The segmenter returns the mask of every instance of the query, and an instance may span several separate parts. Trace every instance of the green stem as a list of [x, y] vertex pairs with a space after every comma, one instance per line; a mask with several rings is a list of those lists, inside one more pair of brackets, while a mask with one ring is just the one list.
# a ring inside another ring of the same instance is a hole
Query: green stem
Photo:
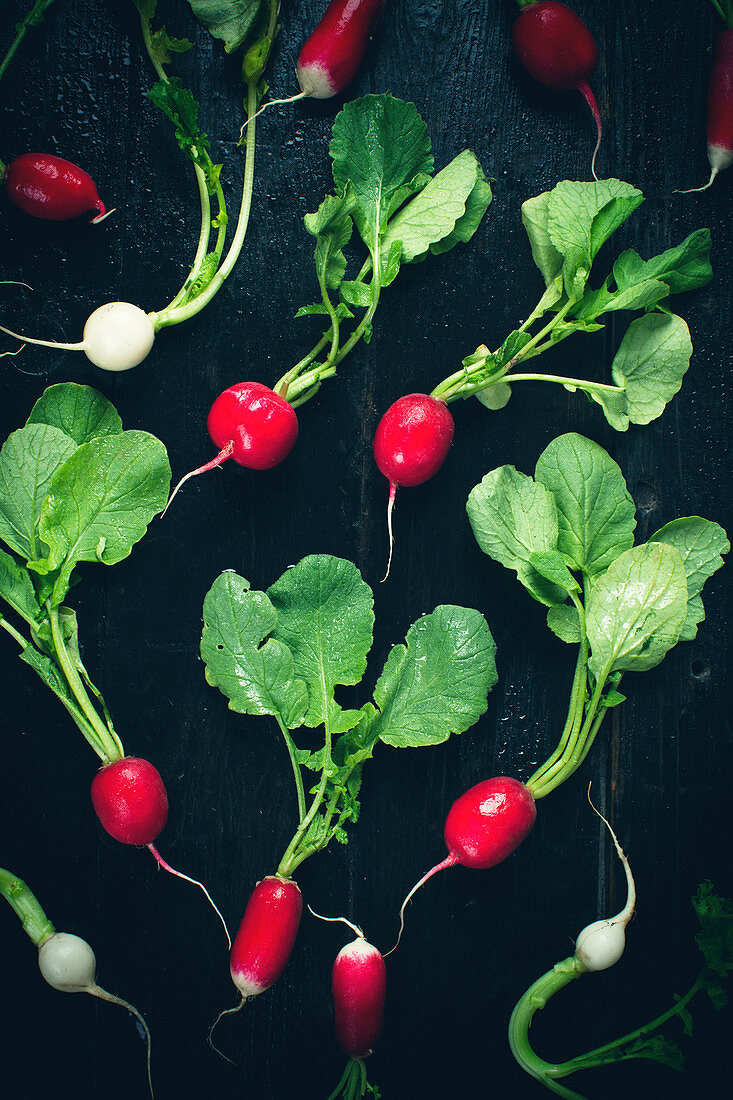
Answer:
[[570, 738], [564, 751], [555, 763], [543, 773], [541, 779], [530, 787], [535, 799], [544, 797], [570, 777], [580, 765], [591, 745], [605, 713], [605, 706], [596, 722], [598, 709], [602, 702], [602, 694], [605, 683], [605, 675], [598, 681], [586, 711], [582, 725], [575, 735]]
[[40, 947], [55, 931], [54, 925], [50, 922], [35, 896], [25, 882], [0, 866], [0, 893], [9, 903], [20, 919], [25, 931], [36, 946]]
[[[332, 732], [327, 712], [324, 721], [325, 735], [324, 760], [322, 773], [318, 788], [306, 816], [301, 818], [296, 833], [288, 846], [276, 872], [279, 877], [289, 878], [295, 869], [307, 857], [299, 851], [300, 840], [304, 837], [318, 810], [323, 800], [327, 784], [329, 765], [331, 760], [332, 740]], [[318, 849], [313, 848], [307, 855]]]
[[290, 384], [298, 375], [301, 371], [313, 361], [330, 340], [330, 336], [326, 333], [321, 339], [311, 350], [307, 355], [296, 364], [273, 386], [273, 390], [285, 398], [287, 396]]
[[0, 625], [9, 634], [10, 634], [23, 650], [31, 643], [19, 632], [0, 614]]
[[67, 650], [60, 625], [58, 608], [53, 608], [47, 604], [54, 648], [57, 661], [71, 691], [94, 731], [99, 742], [98, 746], [93, 746], [105, 764], [124, 757], [124, 750], [117, 735], [102, 722], [91, 701], [79, 674]]
[[184, 305], [154, 313], [150, 315], [156, 330], [186, 321], [197, 315], [215, 296], [231, 272], [242, 250], [250, 216], [255, 170], [256, 115], [258, 103], [256, 80], [247, 83], [247, 127], [245, 165], [242, 198], [235, 234], [225, 259], [214, 277], [201, 293]]
[[[18, 25], [17, 33], [5, 56], [0, 64], [0, 80], [5, 73], [13, 57], [23, 40], [28, 29], [32, 25], [37, 25], [42, 21], [44, 13], [55, 0], [36, 0], [32, 8]], [[0, 163], [0, 167], [4, 173], [4, 165]]]
[[625, 391], [621, 387], [560, 376], [539, 373], [537, 374], [526, 374], [512, 375], [504, 380], [510, 383], [518, 381], [529, 381], [552, 382], [569, 386], [589, 392], [593, 391], [622, 393]]
[[276, 715], [276, 719], [286, 744], [295, 780], [297, 795], [299, 820], [302, 820], [306, 811], [304, 787], [303, 786], [301, 770], [295, 755], [296, 748], [291, 735], [278, 716]]
[[564, 729], [560, 740], [556, 748], [549, 758], [534, 772], [527, 784], [533, 791], [543, 777], [555, 764], [563, 754], [573, 733], [576, 732], [582, 719], [587, 681], [587, 669], [588, 647], [587, 639], [584, 638], [579, 648], [568, 713]]
[[551, 997], [585, 972], [585, 967], [574, 955], [558, 963], [531, 986], [517, 1002], [511, 1016], [508, 1033], [511, 1050], [520, 1067], [551, 1091], [570, 1100], [584, 1100], [578, 1093], [568, 1090], [553, 1079], [559, 1067], [539, 1057], [532, 1048], [529, 1038], [529, 1032], [535, 1012], [544, 1008]]

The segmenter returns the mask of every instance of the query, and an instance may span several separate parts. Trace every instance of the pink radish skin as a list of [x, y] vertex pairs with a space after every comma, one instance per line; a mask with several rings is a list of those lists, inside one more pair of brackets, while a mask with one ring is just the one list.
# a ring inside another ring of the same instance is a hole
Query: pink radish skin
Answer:
[[381, 951], [360, 937], [341, 949], [335, 960], [332, 972], [332, 988], [336, 1037], [340, 1047], [350, 1057], [361, 1060], [370, 1055], [381, 1033], [386, 990], [386, 969]]
[[260, 994], [270, 987], [281, 975], [289, 959], [295, 942], [302, 913], [302, 897], [297, 884], [292, 880], [269, 876], [257, 884], [251, 895], [231, 950], [230, 969], [232, 980], [244, 999]]
[[100, 198], [93, 180], [85, 171], [67, 160], [50, 154], [28, 153], [16, 158], [7, 165], [4, 178], [6, 192], [11, 201], [26, 213], [40, 219], [56, 221], [70, 220], [94, 209], [98, 212], [92, 223], [97, 222], [106, 215], [105, 207]]
[[593, 154], [592, 169], [596, 179], [595, 163], [602, 136], [602, 125], [596, 101], [588, 82], [597, 62], [597, 48], [591, 33], [581, 19], [567, 6], [557, 0], [541, 0], [523, 7], [512, 28], [512, 42], [516, 56], [526, 70], [540, 83], [554, 90], [578, 90], [584, 97], [593, 115], [597, 130], [597, 143]]
[[392, 527], [392, 515], [398, 486], [414, 487], [432, 478], [442, 466], [448, 454], [454, 436], [454, 421], [446, 403], [430, 395], [418, 392], [404, 396], [393, 403], [381, 418], [376, 431], [373, 444], [374, 457], [380, 472], [389, 480], [390, 486], [387, 514], [389, 542], [389, 558], [384, 581], [389, 576], [394, 543]]
[[360, 67], [375, 25], [383, 9], [385, 0], [331, 0], [323, 17], [302, 48], [297, 61], [296, 75], [304, 96], [320, 99], [329, 98], [343, 91], [354, 78]]
[[151, 763], [143, 759], [132, 757], [124, 757], [104, 767], [95, 775], [91, 785], [92, 802], [96, 813], [104, 829], [116, 840], [129, 845], [151, 845], [166, 825], [168, 814], [168, 800], [164, 784], [158, 771]]
[[713, 64], [709, 78], [707, 104], [707, 151], [711, 172], [710, 178], [704, 189], [710, 186], [719, 172], [733, 165], [733, 29], [727, 29], [720, 34], [717, 40]]

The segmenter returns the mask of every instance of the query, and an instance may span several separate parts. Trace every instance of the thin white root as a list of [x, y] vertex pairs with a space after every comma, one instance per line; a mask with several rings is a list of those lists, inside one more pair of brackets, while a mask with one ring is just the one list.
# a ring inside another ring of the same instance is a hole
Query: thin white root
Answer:
[[618, 855], [624, 867], [627, 881], [627, 901], [625, 906], [615, 917], [611, 918], [613, 923], [622, 923], [626, 925], [630, 921], [635, 909], [636, 899], [636, 892], [635, 883], [627, 857], [621, 847], [614, 831], [607, 819], [603, 816], [594, 804], [590, 796], [591, 784], [589, 782], [587, 795], [590, 806], [607, 827], [611, 835]]
[[250, 122], [264, 112], [268, 108], [277, 105], [288, 104], [306, 98], [309, 93], [301, 92], [293, 96], [280, 99], [271, 100], [261, 106], [252, 116], [245, 120], [240, 130], [239, 145], [243, 142], [245, 130]]
[[160, 854], [153, 843], [146, 845], [161, 868], [173, 875], [199, 887], [202, 891], [219, 918], [224, 929], [228, 943], [229, 950], [231, 950], [232, 943], [227, 924], [221, 912], [214, 902], [209, 892], [203, 883], [171, 867]]
[[94, 225], [98, 225], [109, 217], [114, 213], [115, 213], [117, 208], [112, 208], [103, 214], [99, 214], [93, 218], [91, 224]]
[[13, 285], [22, 286], [32, 291], [35, 289], [25, 282], [17, 280], [0, 280], [0, 285]]
[[147, 1074], [150, 1093], [153, 1100], [155, 1095], [152, 1082], [151, 1069], [151, 1036], [149, 1028], [145, 1020], [141, 1014], [133, 1005], [121, 998], [108, 992], [95, 984], [88, 987], [86, 991], [91, 995], [105, 1001], [122, 1006], [130, 1012], [139, 1022], [146, 1036], [147, 1054]]
[[383, 958], [386, 958], [396, 950], [400, 944], [405, 925], [404, 916], [406, 908], [411, 899], [424, 884], [437, 873], [447, 868], [455, 865], [458, 861], [454, 855], [449, 854], [449, 856], [429, 870], [413, 887], [403, 901], [400, 911], [400, 927], [397, 939], [393, 947], [383, 954]]
[[307, 907], [310, 913], [316, 918], [326, 922], [342, 922], [352, 929], [360, 939], [365, 939], [364, 934], [360, 927], [357, 926], [346, 918], [341, 916], [333, 917], [327, 917], [322, 915], [317, 912], [308, 904]]
[[232, 440], [226, 446], [214, 459], [200, 467], [189, 472], [181, 478], [173, 490], [160, 516], [161, 520], [163, 518], [183, 484], [193, 477], [206, 472], [214, 468], [219, 466], [232, 455], [234, 445]]
[[243, 1007], [246, 1002], [247, 998], [242, 996], [240, 1002], [234, 1007], [221, 1011], [211, 1026], [208, 1033], [207, 1042], [213, 1051], [230, 1064], [237, 1065], [234, 1061], [225, 1055], [214, 1045], [212, 1039], [213, 1031], [223, 1017], [229, 1015], [239, 1012]]
[[20, 354], [24, 350], [27, 345], [24, 342], [19, 348], [13, 351], [5, 351], [0, 353], [0, 357], [4, 357], [8, 356], [12, 357]]
[[24, 343], [64, 350], [79, 351], [84, 351], [85, 347], [84, 342], [74, 343], [68, 343], [49, 341], [33, 338], [19, 334], [3, 326], [0, 326], [0, 331]]
[[387, 513], [387, 519], [389, 546], [389, 553], [386, 571], [381, 583], [384, 583], [388, 578], [390, 573], [394, 546], [392, 519], [396, 495], [397, 485], [390, 481], [390, 490]]
[[719, 171], [718, 167], [712, 167], [711, 174], [709, 180], [706, 184], [700, 187], [689, 189], [676, 189], [671, 193], [683, 194], [698, 193], [709, 189], [712, 185]]

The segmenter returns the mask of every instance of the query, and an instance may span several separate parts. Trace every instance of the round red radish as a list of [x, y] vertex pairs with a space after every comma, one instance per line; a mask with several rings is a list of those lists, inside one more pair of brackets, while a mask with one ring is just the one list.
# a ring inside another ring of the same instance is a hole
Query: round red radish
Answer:
[[357, 74], [374, 28], [386, 0], [331, 0], [323, 17], [302, 48], [296, 66], [297, 79], [304, 94], [317, 99], [329, 98], [343, 91]]
[[233, 982], [244, 998], [257, 995], [269, 988], [281, 976], [293, 949], [302, 913], [302, 897], [297, 884], [292, 880], [269, 876], [257, 884], [251, 895], [231, 950], [230, 971]]
[[207, 421], [207, 429], [214, 444], [221, 450], [231, 446], [229, 457], [244, 467], [261, 470], [272, 468], [284, 460], [293, 448], [298, 434], [298, 423], [295, 410], [284, 398], [267, 387], [257, 382], [243, 382], [234, 385], [222, 392], [212, 405]]
[[47, 154], [27, 153], [16, 158], [7, 165], [4, 179], [5, 189], [11, 201], [26, 213], [45, 220], [62, 221], [71, 219], [92, 210], [99, 211], [93, 222], [99, 221], [106, 212], [93, 180], [85, 171], [72, 163], [59, 157]]
[[336, 1037], [343, 1051], [355, 1059], [364, 1059], [370, 1055], [381, 1033], [386, 989], [386, 970], [383, 956], [378, 949], [361, 937], [343, 947], [336, 957], [332, 972], [332, 988]]
[[709, 80], [707, 104], [707, 145], [708, 157], [713, 173], [711, 180], [719, 172], [733, 164], [733, 29], [727, 29], [720, 34], [717, 40], [714, 58]]
[[379, 422], [373, 444], [374, 456], [379, 469], [392, 485], [412, 487], [423, 483], [435, 475], [445, 461], [453, 439], [454, 429], [453, 418], [445, 402], [426, 394], [413, 393], [399, 399], [391, 405]]
[[494, 777], [472, 787], [454, 802], [447, 816], [444, 829], [444, 839], [450, 853], [458, 863], [469, 868], [484, 869], [494, 866], [509, 856], [528, 835], [536, 819], [536, 809], [534, 797], [528, 787], [511, 777]]
[[91, 797], [95, 811], [104, 829], [116, 840], [128, 845], [150, 845], [166, 825], [168, 814], [168, 799], [162, 779], [156, 768], [147, 760], [131, 757], [124, 757], [104, 767], [95, 775], [91, 785]]

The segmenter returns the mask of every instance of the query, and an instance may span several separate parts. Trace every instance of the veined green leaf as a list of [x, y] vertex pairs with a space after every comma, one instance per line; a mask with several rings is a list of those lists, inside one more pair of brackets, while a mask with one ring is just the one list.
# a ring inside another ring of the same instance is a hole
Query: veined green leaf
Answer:
[[[692, 355], [692, 344], [686, 321], [673, 314], [653, 313], [633, 321], [623, 339], [613, 363], [612, 374], [614, 382], [625, 390], [629, 422], [637, 424], [646, 424], [661, 415], [667, 403], [680, 389]], [[609, 407], [604, 402], [604, 411], [612, 426], [625, 431], [626, 423], [616, 424], [609, 413]], [[591, 395], [597, 400], [599, 391], [591, 391]]]
[[316, 238], [315, 261], [319, 282], [322, 286], [332, 289], [337, 289], [345, 274], [347, 261], [342, 250], [350, 239], [353, 227], [351, 212], [355, 203], [348, 187], [345, 195], [327, 196], [315, 213], [305, 215], [304, 222], [306, 230]]
[[[33, 585], [27, 570], [11, 555], [0, 549], [0, 597], [29, 624], [37, 623], [41, 620], [43, 613], [37, 599]], [[0, 607], [0, 619], [3, 611]]]
[[700, 886], [693, 900], [693, 905], [702, 929], [696, 936], [696, 941], [708, 968], [723, 977], [733, 970], [733, 900], [717, 896], [711, 882], [705, 880]]
[[261, 11], [264, 0], [189, 0], [193, 13], [202, 25], [215, 37], [223, 41], [227, 54], [235, 51], [245, 40]]
[[333, 697], [336, 685], [352, 685], [358, 683], [364, 675], [368, 653], [371, 647], [374, 615], [372, 592], [353, 563], [327, 555], [310, 555], [285, 572], [266, 592], [277, 613], [277, 624], [271, 636], [285, 645], [293, 655], [295, 676], [306, 683], [310, 705], [303, 721], [307, 726], [319, 726], [328, 715], [334, 714]]
[[688, 590], [688, 611], [680, 640], [693, 640], [697, 633], [697, 626], [704, 618], [704, 607], [700, 594], [705, 583], [723, 564], [722, 555], [728, 552], [730, 547], [726, 532], [717, 524], [697, 516], [679, 518], [667, 524], [649, 538], [649, 543], [661, 542], [676, 548], [681, 555], [686, 574]]
[[650, 669], [656, 666], [679, 639], [687, 612], [687, 586], [683, 562], [677, 550], [661, 543], [633, 547], [614, 560], [607, 571], [595, 581], [586, 606], [586, 626], [591, 649], [589, 667], [599, 682], [613, 671]]
[[430, 245], [430, 252], [437, 255], [448, 251], [459, 243], [468, 243], [477, 230], [484, 215], [492, 200], [492, 194], [491, 187], [479, 164], [479, 175], [473, 188], [466, 201], [465, 213], [458, 219], [452, 232], [441, 240], [435, 242]]
[[[524, 202], [521, 208], [521, 218], [530, 241], [533, 259], [543, 276], [547, 287], [555, 287], [557, 300], [562, 295], [562, 284], [558, 287], [556, 283], [557, 277], [562, 269], [563, 256], [553, 244], [549, 230], [549, 202], [550, 192], [545, 192]], [[552, 303], [548, 300], [545, 307], [549, 309]]]
[[619, 467], [599, 445], [576, 433], [568, 433], [553, 440], [541, 455], [536, 465], [535, 478], [552, 493], [557, 509], [559, 529], [557, 548], [572, 561], [576, 567], [592, 577], [604, 572], [615, 558], [634, 545], [635, 507]]
[[77, 443], [57, 427], [43, 423], [32, 423], [11, 433], [0, 451], [0, 538], [13, 550], [27, 561], [43, 556], [43, 549], [37, 533], [43, 503], [47, 495], [55, 473], [77, 449]]
[[529, 564], [538, 574], [553, 585], [558, 587], [568, 594], [581, 592], [580, 585], [571, 572], [562, 553], [558, 550], [549, 550], [530, 553]]
[[271, 637], [277, 623], [277, 614], [267, 595], [260, 591], [252, 591], [247, 581], [231, 570], [218, 577], [207, 594], [203, 609], [204, 624], [201, 641], [201, 656], [205, 666], [207, 683], [218, 688], [228, 698], [230, 710], [245, 714], [269, 714], [280, 718], [286, 728], [293, 729], [301, 725], [308, 706], [308, 695], [305, 683], [295, 677], [293, 657], [286, 645]]
[[547, 623], [549, 628], [559, 639], [568, 644], [581, 644], [581, 634], [578, 608], [565, 604], [561, 604], [548, 608]]
[[472, 726], [486, 710], [488, 693], [496, 683], [495, 644], [483, 616], [475, 610], [445, 605], [420, 619], [409, 628], [404, 645], [397, 645], [391, 651], [375, 689], [374, 696], [378, 709], [369, 725], [368, 736], [371, 743], [379, 739], [393, 747], [418, 747], [441, 743], [455, 733], [461, 733]]
[[99, 561], [109, 566], [123, 560], [144, 534], [151, 519], [162, 510], [167, 500], [170, 480], [170, 468], [164, 445], [152, 435], [138, 431], [127, 431], [83, 444], [57, 469], [49, 483], [47, 496], [42, 506], [39, 527], [40, 535], [49, 548], [49, 555], [28, 564], [41, 575], [59, 570], [53, 589], [53, 602], [56, 606], [64, 599], [75, 564], [82, 561]]
[[27, 424], [42, 423], [54, 426], [80, 445], [93, 439], [120, 433], [122, 429], [122, 421], [113, 405], [100, 393], [91, 387], [74, 383], [63, 383], [49, 386], [35, 404], [27, 420]]

